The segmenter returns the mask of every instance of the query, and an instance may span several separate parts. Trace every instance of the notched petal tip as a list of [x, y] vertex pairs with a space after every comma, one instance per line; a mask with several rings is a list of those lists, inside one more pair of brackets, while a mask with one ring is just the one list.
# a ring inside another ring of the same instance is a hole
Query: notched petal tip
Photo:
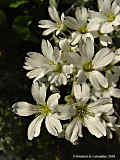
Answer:
[[18, 108], [19, 108], [16, 104], [16, 103], [12, 105], [12, 112], [13, 112], [17, 114], [18, 114]]

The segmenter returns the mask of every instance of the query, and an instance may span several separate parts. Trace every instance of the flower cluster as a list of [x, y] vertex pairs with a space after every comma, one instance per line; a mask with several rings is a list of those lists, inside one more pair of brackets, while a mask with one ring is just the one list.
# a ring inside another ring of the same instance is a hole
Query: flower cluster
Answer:
[[[120, 126], [116, 124], [117, 119], [115, 115], [115, 112], [112, 101], [112, 97], [120, 98], [120, 89], [117, 88], [117, 83], [120, 76], [120, 49], [114, 48], [110, 48], [109, 45], [113, 43], [111, 38], [112, 32], [116, 31], [120, 24], [120, 7], [116, 1], [108, 0], [98, 0], [98, 4], [99, 12], [90, 10], [83, 7], [77, 7], [75, 10], [75, 18], [68, 16], [63, 13], [60, 18], [55, 7], [49, 7], [48, 10], [51, 20], [40, 20], [38, 27], [46, 29], [43, 33], [43, 36], [52, 35], [53, 41], [53, 46], [50, 41], [43, 39], [41, 46], [41, 53], [31, 52], [27, 53], [24, 65], [24, 69], [28, 70], [27, 77], [34, 80], [33, 81], [31, 92], [36, 104], [31, 104], [27, 102], [16, 102], [12, 107], [15, 113], [21, 116], [29, 116], [35, 113], [36, 117], [31, 123], [28, 128], [28, 139], [31, 140], [39, 135], [42, 122], [45, 118], [45, 125], [49, 133], [55, 136], [61, 137], [62, 135], [73, 144], [76, 144], [78, 137], [83, 137], [82, 128], [86, 127], [90, 133], [98, 138], [105, 136], [112, 139], [112, 131], [114, 131]], [[50, 95], [47, 98], [48, 90]], [[100, 42], [95, 40], [99, 38]], [[66, 91], [63, 91], [64, 87]], [[63, 126], [61, 123], [63, 120]]]

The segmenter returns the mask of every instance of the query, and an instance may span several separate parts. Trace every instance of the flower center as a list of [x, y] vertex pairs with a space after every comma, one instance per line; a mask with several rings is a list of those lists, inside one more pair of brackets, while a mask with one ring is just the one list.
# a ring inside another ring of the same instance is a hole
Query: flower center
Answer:
[[76, 67], [74, 67], [73, 74], [74, 76], [78, 74], [78, 68]]
[[62, 66], [59, 62], [56, 66], [56, 69], [55, 67], [54, 72], [62, 73]]
[[89, 72], [93, 71], [93, 66], [91, 61], [89, 62], [88, 62], [83, 65], [83, 69], [85, 72]]
[[38, 109], [38, 114], [45, 116], [47, 116], [50, 112], [51, 114], [51, 109], [45, 104], [41, 104], [43, 105], [38, 105], [39, 111]]
[[83, 25], [85, 26], [81, 26], [78, 31], [83, 34], [87, 33], [88, 32], [87, 29], [87, 25]]
[[67, 31], [67, 27], [68, 26], [64, 25], [63, 24], [62, 31]]
[[57, 22], [57, 26], [58, 30], [66, 31], [67, 30], [67, 26], [62, 23], [62, 21], [58, 21], [60, 22]]
[[107, 88], [105, 88], [101, 86], [101, 92], [103, 92], [108, 91], [109, 87]]
[[88, 115], [94, 117], [95, 117], [95, 114], [91, 112], [88, 110], [88, 106], [86, 105], [78, 105], [80, 104], [76, 105], [76, 115], [80, 120], [84, 122], [84, 118], [88, 116]]
[[62, 24], [62, 21], [58, 21], [60, 22], [57, 22], [57, 28], [60, 29]]
[[49, 65], [54, 65], [56, 64], [52, 61], [49, 61]]
[[106, 14], [107, 18], [107, 21], [110, 22], [114, 21], [115, 20], [115, 16], [114, 13], [108, 13]]

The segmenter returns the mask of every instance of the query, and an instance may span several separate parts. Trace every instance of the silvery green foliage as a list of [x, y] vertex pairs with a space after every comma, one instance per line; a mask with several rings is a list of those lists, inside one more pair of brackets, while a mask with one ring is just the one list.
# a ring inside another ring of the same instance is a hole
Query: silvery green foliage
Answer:
[[[36, 106], [27, 102], [17, 102], [12, 106], [15, 113], [21, 116], [29, 116], [33, 114], [37, 115], [35, 119], [31, 123], [28, 128], [28, 139], [32, 139], [40, 134], [40, 130], [43, 119], [45, 119], [45, 124], [48, 132], [55, 136], [61, 137], [60, 136], [63, 132], [62, 126], [60, 121], [64, 121], [69, 119], [69, 124], [64, 124], [64, 138], [75, 144], [79, 137], [84, 137], [82, 130], [83, 126], [87, 128], [90, 133], [98, 138], [104, 136], [108, 136], [108, 138], [112, 138], [112, 131], [114, 131], [120, 126], [115, 123], [117, 119], [114, 114], [114, 109], [112, 101], [112, 97], [120, 98], [120, 89], [116, 87], [120, 76], [120, 68], [119, 64], [120, 60], [120, 49], [114, 49], [109, 48], [109, 44], [112, 44], [112, 34], [120, 24], [120, 7], [116, 1], [108, 0], [98, 0], [98, 6], [99, 10], [98, 12], [82, 7], [77, 7], [75, 11], [75, 18], [65, 14], [63, 12], [60, 18], [55, 6], [49, 7], [48, 10], [51, 20], [40, 20], [38, 26], [46, 30], [42, 32], [44, 36], [51, 35], [54, 42], [52, 45], [50, 41], [42, 39], [41, 50], [42, 53], [31, 52], [27, 53], [24, 65], [24, 69], [28, 70], [27, 77], [33, 79], [32, 92], [33, 97], [36, 102]], [[69, 86], [68, 92], [62, 95], [60, 89], [61, 85], [65, 87]], [[46, 100], [46, 94], [49, 89], [53, 92]], [[60, 98], [65, 101], [63, 104], [58, 102]], [[100, 40], [100, 44], [95, 43], [97, 38]], [[45, 83], [42, 78], [47, 78]], [[96, 52], [96, 45], [98, 46]]]

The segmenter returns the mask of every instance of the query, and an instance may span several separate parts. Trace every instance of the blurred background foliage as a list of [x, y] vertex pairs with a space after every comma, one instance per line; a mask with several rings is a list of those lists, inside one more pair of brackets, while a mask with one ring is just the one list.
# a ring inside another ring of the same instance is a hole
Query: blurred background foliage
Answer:
[[[24, 59], [28, 51], [36, 51], [40, 52], [41, 40], [44, 37], [41, 35], [42, 31], [38, 26], [38, 21], [41, 19], [49, 19], [48, 12], [47, 10], [49, 5], [54, 6], [58, 9], [61, 14], [64, 10], [66, 14], [73, 11], [76, 6], [80, 6], [84, 5], [91, 9], [96, 7], [96, 1], [92, 0], [86, 1], [88, 0], [0, 0], [0, 160], [52, 160], [57, 159], [55, 154], [61, 155], [62, 159], [65, 159], [64, 154], [70, 155], [71, 145], [63, 140], [58, 140], [54, 137], [48, 134], [43, 124], [41, 135], [37, 138], [34, 138], [34, 140], [30, 141], [27, 140], [27, 128], [33, 117], [20, 117], [12, 113], [11, 105], [17, 101], [27, 101], [33, 103], [33, 100], [30, 91], [31, 86], [32, 82], [25, 76], [26, 72], [23, 68]], [[88, 137], [87, 141], [85, 141], [85, 145], [88, 145], [88, 143], [95, 145], [96, 143], [96, 139], [92, 137]], [[116, 145], [118, 138], [120, 142], [120, 137], [109, 142]], [[120, 33], [116, 35], [118, 39], [114, 42], [119, 44]], [[60, 151], [58, 143], [62, 144], [62, 151]], [[102, 145], [107, 142], [102, 140]], [[117, 135], [120, 135], [119, 130]], [[83, 145], [83, 139], [81, 144]]]

